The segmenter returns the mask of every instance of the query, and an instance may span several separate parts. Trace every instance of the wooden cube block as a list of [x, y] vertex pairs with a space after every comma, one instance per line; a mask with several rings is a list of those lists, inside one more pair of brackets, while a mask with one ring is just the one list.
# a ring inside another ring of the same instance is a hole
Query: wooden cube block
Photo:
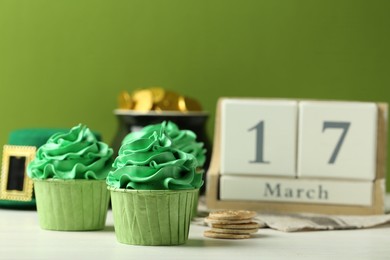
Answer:
[[338, 179], [374, 180], [376, 169], [376, 150], [377, 128], [377, 113], [378, 109], [376, 103], [344, 102], [334, 102], [304, 101], [299, 104], [299, 138], [298, 147], [298, 177], [305, 177], [327, 178]]
[[292, 177], [296, 175], [296, 142], [297, 120], [297, 102], [289, 100], [270, 100], [248, 99], [223, 99], [221, 107], [222, 111], [221, 126], [221, 175], [238, 174], [265, 175], [276, 176], [290, 176]]

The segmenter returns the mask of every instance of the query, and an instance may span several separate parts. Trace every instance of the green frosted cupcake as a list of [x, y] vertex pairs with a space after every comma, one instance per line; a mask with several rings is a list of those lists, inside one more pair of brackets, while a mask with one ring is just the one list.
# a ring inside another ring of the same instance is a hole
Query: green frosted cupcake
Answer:
[[[136, 138], [148, 138], [156, 131], [161, 131], [163, 124], [165, 132], [168, 137], [172, 142], [172, 147], [173, 147], [186, 153], [192, 154], [196, 158], [197, 162], [197, 172], [204, 172], [203, 167], [206, 160], [206, 150], [202, 142], [197, 142], [197, 137], [195, 133], [191, 130], [181, 129], [174, 123], [169, 121], [163, 123], [150, 125], [143, 128], [141, 131], [128, 134], [121, 143], [123, 144], [127, 142]], [[195, 217], [197, 214], [199, 192], [197, 192], [195, 196], [195, 204], [194, 202], [192, 217]]]
[[145, 128], [139, 132], [131, 133], [125, 138], [113, 165], [114, 170], [110, 172], [107, 178], [108, 187], [111, 192], [115, 231], [117, 240], [122, 243], [138, 245], [176, 245], [187, 242], [190, 223], [197, 192], [203, 183], [202, 178], [202, 171], [196, 172], [199, 164], [194, 154], [181, 151], [175, 147], [167, 129], [167, 122]]
[[109, 193], [106, 188], [105, 180], [108, 173], [111, 169], [113, 151], [107, 144], [98, 141], [93, 133], [85, 126], [80, 124], [66, 133], [57, 133], [50, 137], [46, 144], [42, 145], [38, 150], [36, 154], [36, 158], [28, 165], [27, 170], [28, 176], [34, 180], [34, 189], [36, 198], [39, 221], [41, 228], [51, 230], [75, 231], [90, 230], [98, 230], [104, 228], [109, 200]]

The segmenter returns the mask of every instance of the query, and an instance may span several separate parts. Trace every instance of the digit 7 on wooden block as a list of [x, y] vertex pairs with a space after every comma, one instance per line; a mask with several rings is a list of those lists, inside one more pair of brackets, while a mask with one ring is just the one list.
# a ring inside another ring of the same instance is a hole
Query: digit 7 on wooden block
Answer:
[[377, 114], [378, 109], [376, 103], [360, 102], [342, 102], [320, 101], [302, 101], [299, 105], [298, 177], [338, 178], [343, 179], [371, 180], [375, 179], [376, 163]]

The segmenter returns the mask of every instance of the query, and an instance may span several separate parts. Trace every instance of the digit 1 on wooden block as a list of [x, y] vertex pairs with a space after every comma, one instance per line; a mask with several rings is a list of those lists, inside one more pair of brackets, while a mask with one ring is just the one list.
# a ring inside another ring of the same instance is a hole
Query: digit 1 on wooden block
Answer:
[[299, 113], [298, 176], [303, 177], [338, 178], [342, 179], [375, 180], [376, 164], [377, 115], [378, 109], [376, 103], [352, 102], [338, 102], [302, 101], [299, 105]]
[[297, 120], [297, 102], [289, 100], [236, 99], [230, 98], [222, 99], [221, 108], [221, 165], [220, 170], [222, 175], [237, 174], [263, 175], [274, 176], [288, 176], [293, 177], [297, 174], [295, 170], [296, 164], [296, 142]]

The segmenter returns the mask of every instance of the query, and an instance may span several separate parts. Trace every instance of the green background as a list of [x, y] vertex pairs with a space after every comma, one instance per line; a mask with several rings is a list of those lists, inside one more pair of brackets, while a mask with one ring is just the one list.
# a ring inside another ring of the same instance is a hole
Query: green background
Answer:
[[113, 111], [117, 105], [117, 96], [121, 90], [131, 91], [138, 88], [158, 85], [200, 100], [206, 110], [210, 112], [208, 131], [212, 138], [216, 102], [219, 96], [266, 97], [353, 100], [390, 102], [390, 0], [342, 0], [186, 0], [0, 0], [0, 108], [1, 114], [0, 145], [7, 142], [9, 132], [16, 128], [37, 127], [71, 127], [81, 122], [102, 134], [105, 141], [110, 143], [118, 126]]

